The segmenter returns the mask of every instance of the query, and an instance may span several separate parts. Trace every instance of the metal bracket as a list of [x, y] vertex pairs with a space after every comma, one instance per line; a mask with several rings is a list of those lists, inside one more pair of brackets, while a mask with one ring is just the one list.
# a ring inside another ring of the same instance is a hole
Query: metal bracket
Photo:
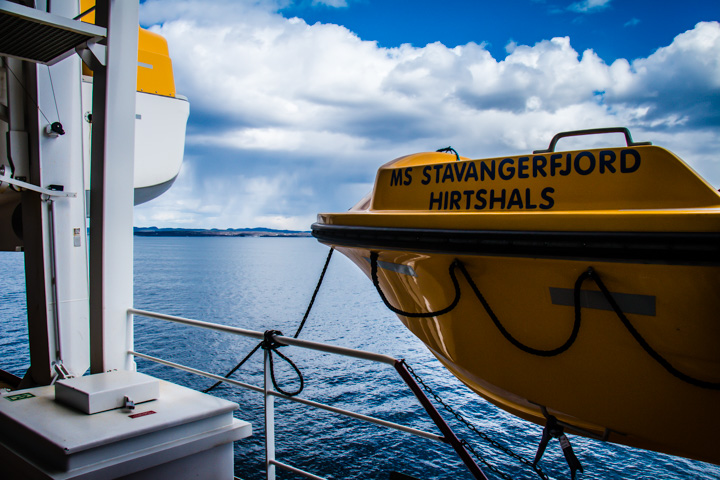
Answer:
[[135, 404], [133, 400], [127, 396], [124, 396], [123, 403], [123, 408], [129, 410], [134, 410], [135, 408]]
[[53, 189], [40, 187], [29, 183], [18, 180], [5, 176], [0, 176], [0, 183], [3, 182], [23, 188], [27, 190], [31, 190], [50, 197], [77, 197], [77, 193], [73, 192], [67, 192], [60, 190], [55, 190]]
[[52, 363], [52, 367], [55, 371], [57, 375], [53, 381], [53, 383], [58, 379], [62, 380], [67, 379], [74, 378], [74, 376], [67, 370], [63, 364], [62, 360], [58, 360]]
[[106, 59], [107, 47], [98, 43], [96, 39], [92, 39], [74, 48], [82, 60], [91, 70], [95, 70], [99, 67], [105, 67], [107, 64]]
[[[566, 428], [573, 433], [585, 436], [600, 441], [607, 441], [611, 431], [607, 428], [604, 429], [603, 434], [599, 434], [595, 432], [563, 421], [556, 418], [556, 421], [559, 426]], [[553, 416], [549, 414], [546, 406], [530, 401], [530, 403], [539, 407], [546, 420]]]

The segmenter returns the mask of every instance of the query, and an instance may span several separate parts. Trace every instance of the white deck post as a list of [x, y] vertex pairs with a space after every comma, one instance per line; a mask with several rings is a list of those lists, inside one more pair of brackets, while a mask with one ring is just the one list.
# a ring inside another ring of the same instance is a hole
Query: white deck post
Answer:
[[133, 306], [133, 197], [135, 106], [138, 36], [138, 1], [103, 0], [97, 2], [96, 24], [108, 27], [107, 63], [105, 68], [98, 68], [94, 73], [90, 224], [90, 319], [91, 371], [97, 373], [118, 369], [133, 369], [135, 364], [127, 353], [133, 347], [132, 328], [128, 328], [127, 310]]
[[264, 353], [264, 400], [265, 424], [266, 476], [267, 480], [275, 480], [276, 470], [276, 466], [270, 462], [275, 460], [275, 439], [274, 416], [274, 396], [268, 393], [273, 389], [271, 374], [270, 359], [271, 351], [265, 348]]

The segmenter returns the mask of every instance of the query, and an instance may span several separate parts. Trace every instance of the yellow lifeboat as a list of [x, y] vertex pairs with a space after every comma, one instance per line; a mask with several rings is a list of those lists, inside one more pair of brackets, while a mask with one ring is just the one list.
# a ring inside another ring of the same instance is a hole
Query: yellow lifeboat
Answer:
[[[182, 165], [187, 121], [189, 116], [189, 103], [187, 98], [176, 93], [173, 68], [166, 40], [160, 35], [138, 27], [137, 92], [136, 99], [135, 160], [134, 171], [135, 205], [141, 204], [157, 197], [169, 189], [176, 179]], [[82, 98], [85, 121], [83, 125], [85, 166], [89, 166], [92, 104], [92, 71], [83, 64]], [[95, 23], [94, 0], [81, 0], [81, 11], [86, 12], [81, 18], [84, 22]], [[86, 184], [89, 185], [89, 168], [86, 168]]]
[[[573, 433], [622, 444], [720, 464], [720, 320], [720, 295], [720, 194], [672, 152], [650, 144], [633, 142], [626, 128], [564, 132], [554, 138], [549, 149], [518, 156], [473, 160], [443, 152], [420, 153], [396, 159], [379, 168], [372, 193], [346, 213], [321, 213], [312, 228], [314, 237], [344, 253], [370, 277], [386, 304], [452, 373], [483, 398], [520, 417], [544, 425], [552, 416]], [[555, 145], [562, 136], [623, 132], [628, 143], [622, 147], [555, 152]]]

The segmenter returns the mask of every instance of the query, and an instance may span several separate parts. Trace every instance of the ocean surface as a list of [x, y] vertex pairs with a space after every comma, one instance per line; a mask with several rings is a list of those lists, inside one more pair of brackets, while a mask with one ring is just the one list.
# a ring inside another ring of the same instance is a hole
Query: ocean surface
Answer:
[[[310, 238], [175, 238], [135, 237], [135, 304], [137, 308], [262, 331], [275, 328], [290, 336], [295, 332], [309, 303], [329, 249]], [[386, 354], [405, 359], [436, 393], [495, 441], [531, 461], [541, 437], [541, 427], [516, 419], [479, 398], [447, 372], [382, 303], [368, 279], [340, 253], [334, 254], [314, 307], [299, 338]], [[388, 479], [391, 470], [423, 479], [472, 479], [450, 446], [278, 399], [276, 403], [276, 459], [330, 479]], [[433, 432], [438, 431], [391, 366], [287, 347], [280, 350], [297, 364], [306, 379], [302, 397]], [[138, 317], [135, 324], [135, 350], [221, 375], [225, 374], [258, 343], [254, 340]], [[585, 470], [578, 479], [719, 479], [720, 467], [679, 458], [570, 436], [571, 443]], [[22, 377], [28, 365], [22, 254], [1, 252], [0, 301], [2, 368]], [[263, 479], [264, 446], [262, 395], [224, 384], [211, 393], [239, 403], [237, 417], [253, 423], [253, 436], [235, 443], [236, 476], [246, 480]], [[460, 437], [466, 439], [491, 464], [510, 478], [526, 479], [538, 478], [535, 473], [478, 437], [446, 413], [442, 413]], [[136, 360], [140, 371], [197, 389], [208, 388], [212, 381], [140, 359]], [[570, 478], [569, 470], [556, 440], [550, 444], [540, 465], [551, 478]], [[262, 387], [262, 354], [260, 350], [232, 377]], [[282, 362], [276, 361], [279, 385], [290, 391], [298, 385], [294, 375]], [[294, 474], [278, 471], [278, 479], [302, 478]], [[502, 478], [485, 468], [489, 478]]]

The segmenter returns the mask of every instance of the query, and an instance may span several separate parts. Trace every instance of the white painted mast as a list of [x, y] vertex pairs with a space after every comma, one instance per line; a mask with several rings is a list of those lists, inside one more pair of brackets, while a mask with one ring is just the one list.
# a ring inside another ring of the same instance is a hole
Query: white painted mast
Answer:
[[108, 28], [106, 66], [94, 64], [93, 120], [91, 162], [90, 209], [90, 334], [91, 372], [98, 373], [114, 370], [134, 370], [134, 362], [127, 352], [133, 349], [132, 319], [127, 312], [133, 305], [133, 187], [135, 112], [135, 95], [137, 78], [138, 24], [138, 5], [137, 1], [106, 0], [97, 2], [96, 25]]

